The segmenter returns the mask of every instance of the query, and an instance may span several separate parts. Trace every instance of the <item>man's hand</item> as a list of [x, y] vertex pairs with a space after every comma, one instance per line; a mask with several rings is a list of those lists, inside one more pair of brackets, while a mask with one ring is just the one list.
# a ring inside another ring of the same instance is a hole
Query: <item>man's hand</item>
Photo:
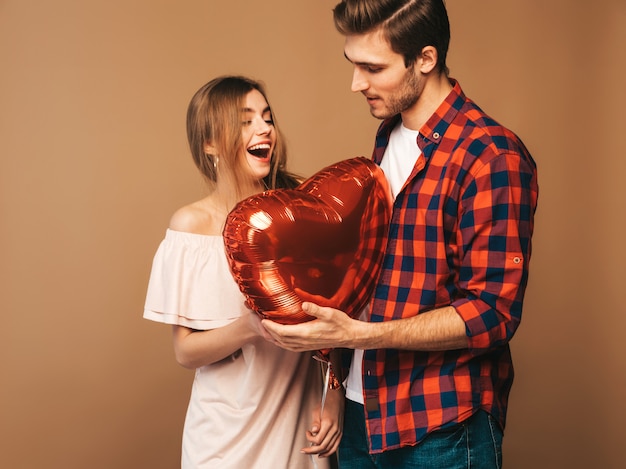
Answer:
[[328, 307], [322, 307], [310, 302], [306, 302], [301, 306], [304, 312], [316, 318], [311, 321], [294, 325], [284, 325], [265, 319], [261, 322], [276, 344], [283, 348], [297, 352], [337, 348], [354, 348], [354, 344], [350, 342], [351, 337], [355, 337], [355, 329], [365, 324], [350, 318], [345, 312]]
[[317, 319], [296, 325], [283, 325], [264, 319], [262, 324], [269, 334], [271, 340], [279, 346], [288, 350], [297, 351], [323, 350], [337, 348], [360, 349], [370, 349], [391, 348], [403, 350], [432, 351], [441, 351], [468, 348], [468, 341], [465, 322], [452, 306], [447, 306], [402, 319], [374, 323], [352, 319], [342, 311], [327, 307], [322, 307], [310, 302], [305, 302], [302, 307], [303, 311]]

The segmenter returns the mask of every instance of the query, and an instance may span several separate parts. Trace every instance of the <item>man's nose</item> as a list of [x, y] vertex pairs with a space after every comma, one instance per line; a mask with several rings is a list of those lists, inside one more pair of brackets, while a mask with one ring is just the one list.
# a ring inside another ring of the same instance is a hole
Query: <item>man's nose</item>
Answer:
[[366, 79], [357, 67], [355, 67], [353, 73], [352, 81], [351, 85], [351, 89], [353, 92], [357, 92], [366, 90], [369, 86]]

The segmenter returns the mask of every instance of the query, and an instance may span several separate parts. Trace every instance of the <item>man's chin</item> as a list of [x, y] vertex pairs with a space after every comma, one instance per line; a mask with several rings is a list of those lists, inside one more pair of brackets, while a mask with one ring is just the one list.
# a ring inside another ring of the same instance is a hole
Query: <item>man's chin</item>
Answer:
[[377, 109], [373, 107], [370, 107], [370, 112], [372, 116], [378, 119], [383, 120], [388, 118], [393, 117], [383, 110]]

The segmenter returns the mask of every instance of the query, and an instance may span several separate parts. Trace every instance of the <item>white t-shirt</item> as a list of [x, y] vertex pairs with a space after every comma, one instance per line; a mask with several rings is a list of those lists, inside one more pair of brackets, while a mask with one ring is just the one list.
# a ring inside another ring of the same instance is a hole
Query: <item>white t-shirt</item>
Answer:
[[[418, 131], [408, 129], [401, 123], [391, 131], [389, 143], [383, 156], [380, 166], [383, 170], [389, 184], [394, 199], [401, 190], [411, 173], [416, 163], [421, 155], [421, 151], [417, 144]], [[346, 388], [346, 398], [364, 404], [362, 373], [363, 350], [355, 348], [349, 374], [344, 384]], [[369, 313], [369, 305], [361, 313], [359, 320], [367, 320]]]

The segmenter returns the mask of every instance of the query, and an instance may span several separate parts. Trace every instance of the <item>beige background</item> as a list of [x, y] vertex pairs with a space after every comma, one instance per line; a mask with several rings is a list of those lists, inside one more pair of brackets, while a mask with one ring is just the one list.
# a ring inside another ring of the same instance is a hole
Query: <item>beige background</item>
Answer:
[[[293, 168], [307, 177], [331, 162], [370, 153], [376, 124], [362, 97], [349, 92], [351, 69], [342, 56], [342, 39], [333, 29], [330, 11], [336, 0], [297, 1], [125, 0], [0, 0], [0, 298], [3, 318], [0, 332], [0, 466], [8, 468], [176, 468], [179, 457], [179, 440], [192, 374], [174, 363], [168, 328], [140, 318], [152, 256], [176, 207], [201, 197], [203, 189], [185, 145], [184, 114], [189, 98], [198, 87], [217, 74], [244, 73], [264, 80], [291, 149]], [[626, 389], [624, 340], [625, 318], [624, 175], [626, 1], [577, 2], [570, 0], [447, 0], [453, 29], [449, 67], [468, 95], [524, 139], [538, 162], [541, 187], [531, 274], [524, 319], [512, 345], [518, 375], [511, 397], [505, 452], [506, 468], [625, 468], [623, 445]]]

